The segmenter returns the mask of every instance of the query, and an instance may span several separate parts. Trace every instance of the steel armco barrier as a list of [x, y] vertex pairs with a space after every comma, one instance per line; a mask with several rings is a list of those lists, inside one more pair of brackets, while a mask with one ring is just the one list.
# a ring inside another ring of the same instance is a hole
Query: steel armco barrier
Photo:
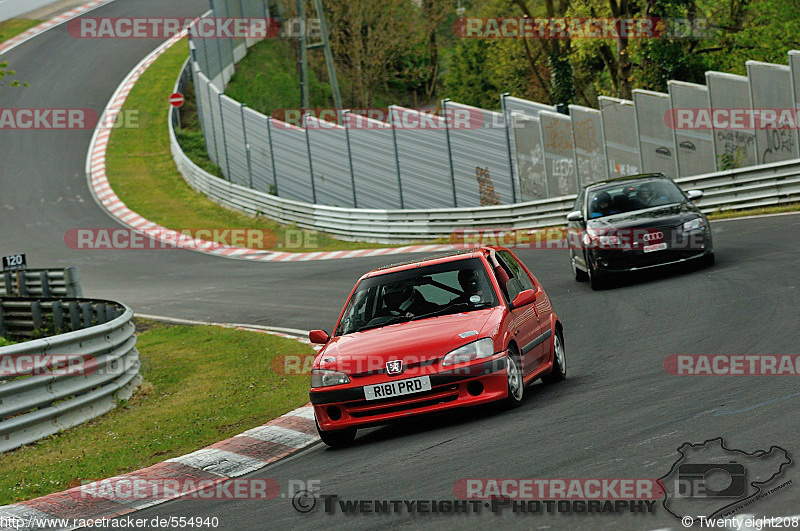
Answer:
[[[11, 450], [97, 417], [116, 407], [117, 400], [129, 398], [141, 381], [139, 354], [135, 347], [136, 341], [132, 310], [124, 305], [109, 301], [78, 299], [71, 300], [0, 298], [0, 329], [5, 326], [7, 333], [24, 335], [37, 318], [46, 323], [55, 321], [54, 314], [60, 314], [62, 323], [75, 331], [0, 348], [0, 452]], [[46, 366], [58, 359], [83, 360], [79, 368], [71, 364], [72, 370], [48, 370]]]
[[[388, 210], [332, 207], [285, 199], [218, 178], [201, 169], [184, 154], [177, 141], [171, 115], [168, 121], [172, 154], [177, 166], [190, 186], [222, 205], [252, 215], [262, 215], [279, 222], [334, 235], [342, 239], [386, 243], [392, 243], [449, 238], [454, 231], [463, 229], [498, 228], [523, 229], [562, 225], [566, 223], [565, 216], [572, 209], [576, 196], [572, 195], [514, 204], [484, 207], [428, 209], [402, 209]], [[696, 203], [706, 212], [776, 205], [800, 201], [800, 159], [674, 179], [683, 190], [701, 189], [706, 195]]]
[[64, 269], [27, 269], [16, 271], [3, 271], [3, 282], [0, 286], [0, 297], [7, 296], [32, 297], [57, 297], [78, 298], [82, 297], [82, 290], [78, 268], [71, 267]]
[[[669, 80], [667, 93], [636, 90], [633, 101], [599, 97], [599, 111], [569, 104], [566, 110], [570, 116], [556, 113], [555, 107], [502, 94], [499, 113], [442, 99], [440, 116], [422, 120], [419, 112], [392, 106], [377, 121], [343, 109], [325, 114], [326, 121], [304, 116], [298, 108], [282, 117], [294, 125], [252, 110], [223, 93], [238, 63], [257, 40], [191, 38], [197, 32], [190, 27], [191, 76], [209, 158], [218, 165], [225, 180], [251, 191], [257, 203], [262, 192], [293, 201], [343, 208], [388, 209], [468, 208], [546, 199], [557, 200], [604, 176], [619, 177], [638, 173], [661, 172], [677, 181], [690, 177], [698, 179], [713, 172], [746, 167], [758, 172], [754, 165], [798, 160], [800, 137], [782, 112], [780, 124], [764, 123], [749, 131], [736, 129], [728, 119], [709, 121], [704, 129], [699, 118], [712, 110], [773, 110], [794, 108], [800, 100], [800, 50], [788, 51], [789, 66], [747, 61], [747, 77], [707, 72], [709, 86]], [[255, 12], [266, 5], [232, 0], [214, 0], [211, 10], [200, 17], [237, 16], [246, 9]]]

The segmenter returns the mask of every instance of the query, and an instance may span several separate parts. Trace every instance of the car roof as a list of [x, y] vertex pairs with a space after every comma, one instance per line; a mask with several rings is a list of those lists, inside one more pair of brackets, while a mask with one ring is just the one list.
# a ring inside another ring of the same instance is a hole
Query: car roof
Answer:
[[623, 183], [628, 181], [633, 182], [648, 179], [658, 178], [665, 179], [670, 179], [662, 173], [647, 173], [645, 174], [640, 174], [614, 178], [596, 182], [586, 186], [586, 190], [592, 189], [606, 185], [611, 184]]
[[477, 257], [489, 252], [490, 248], [497, 250], [504, 249], [500, 247], [490, 247], [481, 246], [468, 249], [438, 254], [401, 262], [380, 267], [372, 270], [365, 274], [362, 278], [366, 278], [410, 269], [421, 264], [429, 265], [454, 261]]

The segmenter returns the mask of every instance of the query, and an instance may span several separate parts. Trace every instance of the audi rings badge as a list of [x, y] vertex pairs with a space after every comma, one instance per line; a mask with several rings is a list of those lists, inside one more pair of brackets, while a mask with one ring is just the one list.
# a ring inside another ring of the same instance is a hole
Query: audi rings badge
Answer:
[[643, 235], [643, 240], [646, 242], [651, 242], [656, 241], [663, 240], [663, 233], [659, 231], [655, 231], [653, 232], [649, 232]]

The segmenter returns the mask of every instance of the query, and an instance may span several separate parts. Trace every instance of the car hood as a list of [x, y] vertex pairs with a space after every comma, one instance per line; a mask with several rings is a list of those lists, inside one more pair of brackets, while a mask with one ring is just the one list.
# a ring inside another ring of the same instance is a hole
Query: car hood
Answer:
[[620, 228], [646, 228], [673, 227], [702, 215], [698, 208], [690, 203], [684, 202], [679, 204], [665, 205], [637, 211], [607, 216], [602, 218], [588, 220], [587, 228], [603, 229]]
[[475, 340], [492, 335], [494, 326], [502, 314], [502, 306], [468, 312], [444, 315], [362, 331], [332, 338], [316, 359], [315, 368], [324, 368], [341, 371], [350, 374], [364, 374], [383, 370], [387, 361], [400, 359], [404, 361], [404, 366], [412, 367], [426, 361], [438, 360], [452, 350]]

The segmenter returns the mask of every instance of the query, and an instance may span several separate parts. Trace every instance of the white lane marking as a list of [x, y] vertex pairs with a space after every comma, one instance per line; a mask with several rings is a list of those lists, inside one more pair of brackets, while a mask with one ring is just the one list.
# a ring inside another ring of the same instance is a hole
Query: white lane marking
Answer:
[[282, 427], [275, 425], [265, 425], [248, 430], [236, 437], [246, 436], [267, 442], [272, 442], [295, 448], [301, 448], [317, 440], [317, 437], [291, 429]]
[[216, 474], [225, 477], [237, 477], [259, 469], [264, 467], [267, 463], [263, 461], [246, 456], [214, 448], [205, 448], [189, 454], [167, 460], [167, 462], [175, 462]]
[[315, 419], [313, 406], [304, 406], [282, 416], [295, 416], [313, 420]]

